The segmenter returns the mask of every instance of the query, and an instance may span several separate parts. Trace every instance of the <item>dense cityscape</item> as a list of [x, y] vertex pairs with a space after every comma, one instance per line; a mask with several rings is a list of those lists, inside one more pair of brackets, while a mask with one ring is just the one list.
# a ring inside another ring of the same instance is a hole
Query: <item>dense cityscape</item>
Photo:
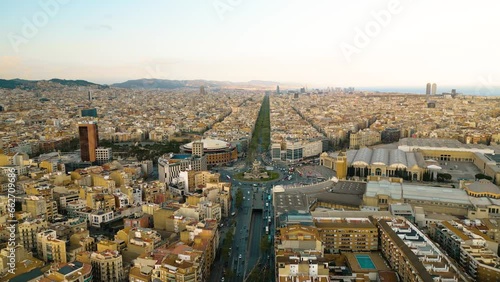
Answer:
[[500, 282], [500, 91], [498, 17], [499, 4], [494, 1], [431, 0], [313, 1], [291, 0], [128, 1], [4, 0], [0, 5], [0, 281], [10, 282], [477, 282]]
[[44, 80], [32, 88], [2, 89], [1, 134], [2, 200], [2, 281], [375, 281], [451, 281], [497, 281], [500, 277], [499, 239], [500, 195], [500, 98], [447, 93], [437, 94], [423, 87], [424, 95], [365, 92], [350, 88], [253, 90], [200, 87], [188, 87], [172, 90], [155, 90], [63, 84]]

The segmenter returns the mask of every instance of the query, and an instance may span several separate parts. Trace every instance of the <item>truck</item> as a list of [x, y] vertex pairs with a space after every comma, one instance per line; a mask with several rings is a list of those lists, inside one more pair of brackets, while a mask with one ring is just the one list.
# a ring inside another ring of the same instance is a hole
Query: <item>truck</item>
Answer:
[[266, 233], [267, 236], [269, 233], [269, 227], [267, 226], [265, 227]]

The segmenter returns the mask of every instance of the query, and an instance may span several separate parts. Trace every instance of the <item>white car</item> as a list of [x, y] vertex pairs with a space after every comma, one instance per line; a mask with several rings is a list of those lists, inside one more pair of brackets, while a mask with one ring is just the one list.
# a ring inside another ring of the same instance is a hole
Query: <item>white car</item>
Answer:
[[242, 257], [241, 253], [240, 255], [239, 253], [239, 259], [243, 258]]

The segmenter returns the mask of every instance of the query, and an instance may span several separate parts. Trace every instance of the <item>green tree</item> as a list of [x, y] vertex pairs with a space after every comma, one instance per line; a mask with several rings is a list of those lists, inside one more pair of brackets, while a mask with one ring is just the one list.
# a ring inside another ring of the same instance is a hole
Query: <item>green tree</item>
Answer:
[[270, 249], [271, 245], [269, 240], [267, 236], [262, 236], [260, 243], [260, 249], [262, 253], [266, 253]]
[[477, 175], [476, 173], [475, 178], [479, 180], [482, 179], [486, 179], [490, 181], [494, 180], [493, 179], [493, 178], [484, 174], [480, 173], [478, 174]]

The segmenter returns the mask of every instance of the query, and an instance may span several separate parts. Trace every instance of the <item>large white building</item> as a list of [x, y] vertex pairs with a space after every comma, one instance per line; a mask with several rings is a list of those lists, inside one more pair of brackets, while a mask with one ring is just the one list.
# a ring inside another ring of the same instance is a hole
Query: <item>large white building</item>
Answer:
[[323, 152], [323, 139], [313, 139], [311, 140], [288, 140], [282, 144], [278, 143], [273, 143], [271, 146], [271, 152], [272, 160], [284, 160], [292, 162], [296, 162], [309, 157], [317, 156]]
[[158, 159], [158, 166], [159, 180], [167, 184], [171, 183], [173, 179], [178, 177], [181, 171], [191, 170], [198, 171], [207, 170], [207, 160], [206, 155], [202, 156], [197, 156], [189, 154], [175, 154], [172, 153], [164, 155]]
[[96, 159], [96, 160], [99, 164], [103, 164], [111, 161], [112, 159], [112, 150], [111, 148], [107, 148], [99, 147], [95, 149]]

